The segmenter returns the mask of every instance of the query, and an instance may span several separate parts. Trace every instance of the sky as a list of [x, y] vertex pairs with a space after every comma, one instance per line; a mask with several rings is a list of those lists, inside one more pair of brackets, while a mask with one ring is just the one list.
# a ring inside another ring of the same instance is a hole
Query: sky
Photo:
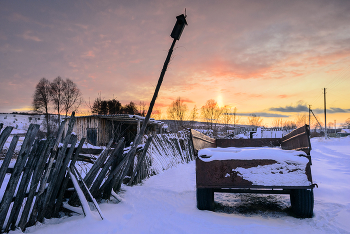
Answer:
[[[170, 34], [176, 21], [176, 16], [184, 13], [186, 9], [188, 23], [176, 45], [155, 106], [166, 118], [166, 108], [178, 97], [182, 97], [190, 111], [195, 105], [198, 109], [210, 99], [216, 100], [220, 106], [236, 107], [239, 115], [247, 116], [253, 113], [262, 117], [267, 126], [276, 118], [294, 120], [297, 115], [307, 114], [309, 104], [321, 122], [324, 122], [324, 88], [326, 88], [327, 122], [344, 123], [350, 116], [349, 90], [350, 86], [350, 1], [341, 0], [287, 1], [262, 0], [258, 1], [163, 1], [159, 0], [143, 1], [88, 1], [12, 1], [2, 0], [0, 4], [0, 112], [30, 111], [36, 83], [43, 77], [51, 81], [58, 76], [71, 79], [79, 86], [86, 104], [81, 105], [80, 114], [88, 114], [88, 104], [100, 96], [106, 99], [117, 98], [123, 105], [132, 101], [137, 104], [141, 101], [150, 102], [166, 56], [172, 42]], [[241, 123], [246, 122], [242, 116]]]

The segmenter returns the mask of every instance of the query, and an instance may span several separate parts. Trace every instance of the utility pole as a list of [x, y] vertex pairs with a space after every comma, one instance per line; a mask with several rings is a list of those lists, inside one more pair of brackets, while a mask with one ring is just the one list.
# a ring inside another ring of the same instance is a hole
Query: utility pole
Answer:
[[311, 105], [309, 105], [309, 127], [311, 131], [311, 127], [310, 123], [311, 121], [310, 119], [311, 115], [310, 117], [311, 112], [310, 114], [311, 110]]
[[[177, 21], [170, 36], [173, 38], [173, 41], [165, 61], [154, 93], [147, 113], [140, 130], [136, 136], [130, 150], [129, 151], [125, 157], [127, 158], [127, 163], [125, 168], [129, 168], [131, 164], [137, 148], [140, 143], [147, 126], [151, 114], [157, 97], [164, 77], [166, 71], [171, 58], [171, 57], [176, 41], [179, 40], [182, 33], [186, 25], [187, 25], [186, 17], [187, 16], [182, 14], [182, 15], [177, 16]], [[124, 170], [121, 175], [121, 178], [124, 178], [128, 170]]]
[[324, 111], [325, 125], [325, 138], [327, 138], [327, 128], [326, 113], [326, 88], [324, 88]]
[[[322, 130], [322, 127], [317, 118], [311, 109], [311, 112], [316, 120], [319, 126], [320, 126], [320, 130]], [[315, 126], [315, 130], [316, 132], [316, 128]]]

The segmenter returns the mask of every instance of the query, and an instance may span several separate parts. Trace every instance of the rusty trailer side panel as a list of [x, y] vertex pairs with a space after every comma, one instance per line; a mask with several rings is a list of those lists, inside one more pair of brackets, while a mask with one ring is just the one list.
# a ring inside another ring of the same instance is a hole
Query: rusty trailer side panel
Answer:
[[311, 148], [310, 137], [310, 130], [308, 125], [304, 125], [304, 126], [297, 129], [293, 131], [285, 136], [281, 138], [281, 148], [287, 150], [298, 150], [303, 151], [308, 155], [310, 155]]
[[[216, 160], [208, 162], [205, 162], [198, 158], [196, 160], [196, 182], [197, 188], [279, 188], [283, 189], [288, 188], [298, 188], [303, 189], [307, 188], [312, 188], [312, 186], [298, 186], [291, 184], [287, 186], [286, 185], [276, 186], [271, 186], [255, 185], [250, 181], [243, 178], [234, 170], [239, 167], [244, 168], [249, 168], [261, 166], [270, 165], [277, 163], [275, 160], [269, 159], [245, 160]], [[307, 178], [312, 185], [312, 179], [311, 174], [310, 163], [306, 164], [305, 173]]]
[[195, 130], [191, 129], [191, 136], [194, 150], [197, 154], [198, 150], [206, 148], [216, 148], [216, 140], [205, 135]]
[[216, 139], [216, 146], [219, 147], [223, 148], [232, 147], [275, 147], [280, 146], [281, 143], [280, 138], [258, 138], [254, 139]]

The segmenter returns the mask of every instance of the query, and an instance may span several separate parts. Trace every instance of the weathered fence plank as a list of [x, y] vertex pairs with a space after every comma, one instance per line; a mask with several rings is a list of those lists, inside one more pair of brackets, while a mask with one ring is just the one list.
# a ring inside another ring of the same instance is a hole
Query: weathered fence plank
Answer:
[[[54, 212], [54, 216], [57, 217], [58, 215], [59, 209], [60, 209], [62, 205], [65, 192], [66, 189], [68, 184], [69, 178], [70, 178], [68, 173], [67, 173], [62, 183], [62, 185], [59, 194], [57, 198], [57, 201], [55, 205]], [[82, 138], [73, 156], [69, 167], [73, 167], [75, 164], [81, 151], [86, 138]], [[62, 168], [63, 170], [63, 167]]]
[[33, 226], [37, 222], [39, 213], [42, 209], [43, 201], [44, 200], [46, 195], [45, 190], [46, 184], [48, 177], [49, 176], [46, 177], [47, 174], [51, 167], [50, 162], [54, 160], [51, 159], [56, 157], [56, 152], [52, 151], [57, 141], [57, 139], [50, 139], [50, 143], [47, 149], [46, 150], [45, 156], [48, 161], [48, 162], [44, 168], [44, 163], [43, 166], [43, 170], [41, 171], [40, 178], [38, 178], [40, 185], [38, 191], [36, 195], [36, 199], [30, 216], [29, 220], [26, 226]]
[[1, 132], [0, 137], [0, 154], [2, 151], [3, 147], [6, 142], [6, 141], [10, 135], [13, 128], [12, 126], [8, 126]]
[[39, 188], [38, 195], [40, 195], [44, 192], [47, 180], [48, 180], [53, 164], [54, 160], [58, 150], [58, 146], [61, 140], [61, 139], [64, 129], [66, 122], [66, 120], [64, 120], [61, 124], [59, 130], [58, 129], [58, 134], [56, 140], [52, 149], [51, 156], [47, 165], [47, 167], [45, 171], [45, 174]]
[[[32, 206], [33, 200], [40, 181], [40, 178], [44, 170], [44, 166], [49, 156], [49, 151], [50, 149], [53, 145], [54, 140], [52, 139], [51, 139], [47, 141], [42, 141], [45, 142], [44, 146], [41, 152], [40, 153], [39, 159], [36, 165], [36, 167], [33, 173], [32, 180], [30, 187], [29, 192], [25, 206], [22, 212], [22, 213], [18, 226], [24, 231], [26, 227], [27, 221], [29, 215], [30, 209]], [[34, 206], [32, 212], [34, 212], [35, 211]]]
[[130, 180], [128, 184], [130, 186], [138, 183], [137, 179], [134, 184], [134, 182], [135, 176], [140, 174], [141, 165], [142, 165], [145, 159], [147, 152], [148, 149], [152, 141], [153, 136], [149, 136], [147, 139], [145, 146], [141, 155], [140, 156], [134, 171], [133, 172]]
[[78, 177], [82, 184], [82, 186], [86, 191], [93, 203], [100, 216], [103, 221], [104, 217], [97, 202], [90, 192], [88, 188], [84, 182], [83, 178], [82, 177], [74, 165], [72, 165], [71, 170], [72, 171], [74, 171], [76, 176]]
[[[96, 177], [101, 167], [104, 163], [107, 157], [110, 150], [110, 148], [114, 140], [112, 137], [109, 142], [105, 150], [102, 151], [98, 158], [85, 176], [84, 181], [88, 188], [90, 188], [93, 181]], [[73, 206], [75, 206], [76, 205], [78, 200], [78, 196], [76, 192], [74, 192], [67, 203]]]
[[39, 141], [35, 139], [35, 142], [28, 158], [26, 165], [22, 174], [22, 177], [19, 185], [17, 191], [13, 206], [7, 223], [5, 229], [6, 232], [9, 231], [10, 225], [12, 230], [14, 230], [15, 226], [23, 201], [25, 197], [27, 188], [33, 171], [36, 163], [40, 154], [40, 149], [41, 151], [44, 145], [44, 142], [39, 143]]
[[117, 157], [117, 153], [120, 149], [124, 142], [124, 138], [123, 138], [118, 142], [117, 146], [110, 155], [103, 167], [90, 189], [90, 191], [93, 197], [97, 197], [101, 194], [98, 193], [99, 189], [99, 188], [109, 169], [112, 164], [116, 159]]
[[[49, 206], [50, 200], [51, 202], [51, 197], [54, 191], [56, 186], [59, 186], [57, 182], [57, 178], [56, 176], [52, 176], [52, 178], [48, 185], [43, 205], [42, 210], [39, 214], [38, 216], [38, 220], [39, 222], [43, 222], [43, 218], [46, 217]], [[52, 171], [52, 175], [58, 175], [60, 168], [64, 158], [65, 154], [66, 151], [71, 138], [71, 134], [64, 139], [63, 147], [59, 149], [55, 164], [55, 166]]]
[[10, 144], [10, 146], [7, 152], [0, 169], [0, 186], [1, 188], [4, 179], [6, 175], [7, 169], [10, 163], [13, 156], [14, 151], [18, 141], [19, 137], [17, 136], [18, 135], [14, 136]]
[[[118, 144], [118, 149], [115, 154], [115, 160], [114, 160], [110, 169], [110, 171], [113, 171], [121, 162], [123, 158], [123, 153], [125, 144], [124, 137], [123, 140], [121, 143], [121, 145]], [[103, 194], [103, 198], [105, 199], [109, 199], [111, 195], [112, 190], [117, 182], [117, 178], [116, 176], [112, 176], [111, 182], [103, 189], [105, 190], [100, 189], [98, 194], [100, 195]], [[107, 179], [108, 179], [110, 175], [108, 175]], [[118, 186], [117, 184], [116, 186]]]
[[[56, 176], [59, 172], [69, 143], [71, 139], [71, 135], [75, 121], [75, 116], [74, 118], [75, 113], [73, 112], [71, 117], [70, 120], [66, 136], [63, 142], [63, 146], [58, 150], [58, 154], [56, 159], [55, 166], [51, 173]], [[43, 204], [42, 209], [38, 216], [38, 222], [42, 222], [44, 217], [46, 217], [51, 199], [51, 197], [54, 191], [56, 186], [60, 186], [61, 181], [58, 182], [57, 177], [53, 176], [48, 186]], [[54, 152], [57, 145], [58, 148], [57, 140], [53, 150]], [[61, 137], [59, 136], [56, 138], [58, 139]], [[48, 174], [50, 173], [45, 172]]]
[[[123, 144], [123, 145], [117, 154], [117, 159], [111, 169], [112, 172], [122, 161], [124, 156], [125, 140]], [[111, 185], [113, 190], [115, 191], [119, 191], [121, 186], [121, 183], [117, 182], [117, 178], [118, 177], [114, 176], [113, 177], [110, 184]], [[104, 191], [104, 193], [106, 192], [106, 196], [108, 196], [107, 192], [108, 193], [111, 193], [113, 191], [111, 190], [110, 189], [108, 185]], [[110, 194], [109, 197], [110, 199]], [[107, 191], [108, 189], [108, 192]]]
[[77, 142], [77, 136], [72, 134], [71, 133], [70, 139], [70, 143], [71, 145], [66, 156], [65, 156], [65, 152], [63, 156], [62, 155], [63, 161], [61, 165], [57, 165], [58, 167], [57, 174], [53, 175], [56, 176], [56, 181], [51, 197], [50, 201], [48, 205], [48, 211], [50, 211], [46, 214], [46, 218], [51, 218], [54, 213], [54, 209], [55, 201], [60, 189], [66, 173], [66, 169], [71, 159], [71, 157], [74, 151], [76, 142]]
[[122, 171], [126, 169], [124, 168], [127, 168], [127, 164], [128, 158], [126, 157], [124, 157], [120, 163], [115, 169], [110, 172], [109, 176], [104, 182], [100, 188], [101, 191], [105, 191], [103, 190], [110, 184], [114, 177], [117, 181], [119, 181], [121, 177]]
[[101, 154], [89, 171], [86, 175], [84, 179], [84, 181], [88, 187], [91, 187], [93, 181], [96, 177], [101, 167], [102, 167], [108, 156], [109, 152], [111, 148], [110, 148], [113, 141], [113, 139], [111, 139], [106, 148]]
[[28, 157], [30, 148], [39, 129], [39, 125], [30, 124], [27, 134], [23, 142], [23, 144], [14, 167], [14, 170], [7, 185], [6, 190], [0, 204], [0, 228], [2, 228], [4, 224], [6, 216], [11, 204], [12, 200], [14, 194], [24, 166]]
[[0, 228], [2, 229], [3, 226], [11, 203], [19, 180], [23, 169], [25, 165], [27, 158], [28, 157], [30, 148], [39, 129], [39, 125], [37, 125], [31, 124], [29, 128], [26, 136], [17, 159], [15, 164], [13, 173], [12, 173], [5, 192], [3, 196], [2, 200], [0, 204]]

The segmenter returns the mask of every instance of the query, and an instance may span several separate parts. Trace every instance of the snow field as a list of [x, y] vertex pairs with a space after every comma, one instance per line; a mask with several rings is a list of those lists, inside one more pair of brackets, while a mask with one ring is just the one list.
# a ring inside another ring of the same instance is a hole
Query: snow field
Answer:
[[[313, 181], [320, 186], [314, 189], [315, 199], [314, 217], [310, 219], [301, 219], [295, 218], [286, 211], [290, 205], [288, 195], [249, 195], [243, 196], [239, 194], [216, 194], [215, 197], [218, 207], [215, 212], [197, 210], [196, 205], [195, 174], [195, 163], [181, 164], [148, 179], [141, 185], [131, 187], [123, 186], [124, 191], [119, 194], [121, 202], [117, 204], [110, 202], [99, 205], [106, 219], [102, 221], [98, 216], [97, 212], [93, 212], [92, 217], [86, 218], [77, 215], [58, 219], [45, 220], [45, 224], [41, 224], [28, 228], [26, 232], [33, 233], [67, 234], [72, 233], [172, 233], [299, 233], [350, 233], [350, 149], [350, 138], [324, 140], [320, 139], [312, 139], [312, 169]], [[282, 208], [271, 211], [267, 209], [258, 210], [251, 212], [242, 212], [234, 208], [242, 204], [249, 204], [243, 199], [266, 201]], [[22, 233], [18, 230], [9, 233]]]

